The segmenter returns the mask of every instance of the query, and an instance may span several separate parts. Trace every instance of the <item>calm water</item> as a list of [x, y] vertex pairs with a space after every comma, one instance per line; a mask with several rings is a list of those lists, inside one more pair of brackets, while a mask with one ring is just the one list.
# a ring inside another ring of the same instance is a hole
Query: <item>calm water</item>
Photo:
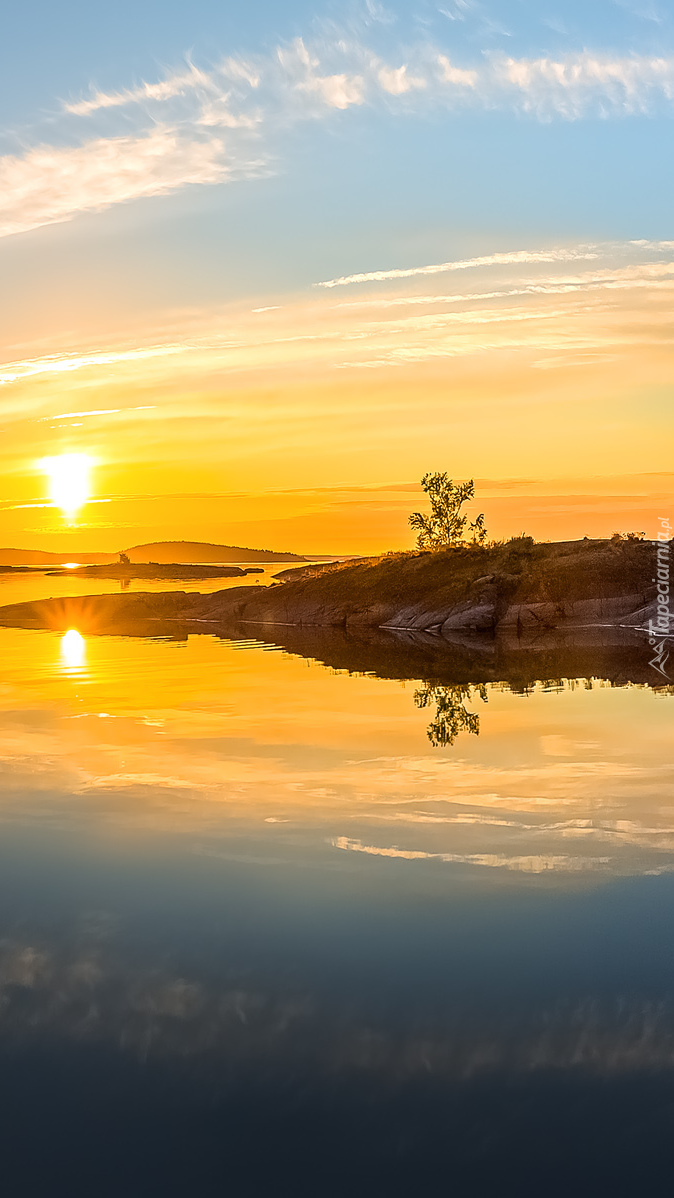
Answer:
[[274, 574], [292, 567], [291, 562], [255, 566], [262, 573], [230, 578], [213, 578], [193, 580], [141, 579], [120, 581], [116, 580], [82, 576], [78, 578], [76, 574], [55, 575], [37, 570], [25, 573], [9, 574], [0, 573], [0, 606], [52, 597], [129, 592], [195, 591], [209, 593], [234, 586], [269, 585], [273, 580]]
[[0, 629], [0, 761], [2, 772], [0, 864], [0, 1095], [5, 1193], [23, 1196], [449, 1194], [635, 1194], [666, 1186], [674, 1156], [674, 697], [644, 687], [578, 683], [541, 684], [520, 695], [498, 684], [467, 691], [341, 672], [266, 644], [195, 635], [177, 642]]

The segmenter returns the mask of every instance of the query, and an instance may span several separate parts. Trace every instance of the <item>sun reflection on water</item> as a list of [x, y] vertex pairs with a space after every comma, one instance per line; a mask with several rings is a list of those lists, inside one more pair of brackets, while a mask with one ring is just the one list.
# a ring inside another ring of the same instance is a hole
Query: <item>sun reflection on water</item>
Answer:
[[84, 639], [76, 629], [70, 629], [62, 636], [60, 647], [63, 666], [69, 671], [80, 671], [84, 667], [86, 654], [86, 644]]

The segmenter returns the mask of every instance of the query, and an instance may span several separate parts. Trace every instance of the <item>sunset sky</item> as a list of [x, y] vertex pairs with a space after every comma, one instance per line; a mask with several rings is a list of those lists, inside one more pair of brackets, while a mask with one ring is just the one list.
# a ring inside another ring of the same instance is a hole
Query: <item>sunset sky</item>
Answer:
[[[672, 393], [674, 14], [664, 0], [444, 0], [414, 3], [193, 0], [120, 0], [114, 5], [36, 0], [5, 13], [0, 51], [0, 339], [0, 546], [114, 550], [155, 539], [197, 539], [308, 553], [374, 552], [413, 544], [406, 517], [422, 500], [417, 480], [428, 469], [473, 478], [491, 536], [528, 532], [545, 540], [639, 529], [655, 536], [658, 518], [672, 512]], [[83, 454], [90, 464], [91, 499], [73, 515], [51, 501], [48, 459]]]

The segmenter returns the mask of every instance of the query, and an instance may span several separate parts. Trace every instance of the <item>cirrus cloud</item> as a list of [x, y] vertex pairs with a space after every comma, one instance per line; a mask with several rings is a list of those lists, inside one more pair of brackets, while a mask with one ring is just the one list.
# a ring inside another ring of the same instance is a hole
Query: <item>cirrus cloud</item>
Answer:
[[143, 136], [98, 138], [74, 147], [38, 145], [23, 155], [0, 158], [0, 237], [45, 225], [68, 220], [76, 213], [103, 209], [117, 203], [152, 195], [160, 195], [191, 184], [215, 183], [225, 178], [228, 172], [222, 141], [216, 137], [199, 140], [187, 140], [174, 130], [158, 128]]
[[671, 113], [674, 103], [674, 57], [585, 51], [558, 57], [511, 57], [495, 53], [461, 64], [447, 54], [447, 47], [429, 42], [399, 47], [392, 59], [358, 39], [333, 36], [308, 42], [301, 38], [251, 58], [230, 56], [207, 68], [188, 62], [162, 79], [67, 100], [61, 107], [57, 138], [0, 158], [0, 237], [144, 197], [159, 196], [188, 186], [220, 183], [269, 171], [287, 131], [299, 122], [321, 120], [365, 105], [393, 116], [397, 113], [422, 117], [434, 109], [456, 114], [471, 108], [518, 113], [536, 120], [606, 118]]

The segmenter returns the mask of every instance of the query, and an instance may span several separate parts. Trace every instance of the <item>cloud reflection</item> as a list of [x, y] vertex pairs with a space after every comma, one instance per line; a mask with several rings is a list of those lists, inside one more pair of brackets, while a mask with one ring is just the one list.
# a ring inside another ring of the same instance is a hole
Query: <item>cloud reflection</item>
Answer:
[[585, 870], [596, 871], [611, 864], [611, 857], [574, 857], [567, 855], [543, 855], [511, 856], [501, 853], [477, 853], [468, 854], [431, 852], [363, 844], [362, 841], [339, 835], [331, 841], [333, 847], [342, 850], [389, 858], [408, 860], [420, 860], [513, 870], [518, 872], [538, 874], [548, 872], [575, 872]]
[[[304, 657], [267, 651], [263, 645], [191, 636], [183, 641], [94, 636], [85, 638], [69, 620], [66, 635], [9, 628], [3, 631], [3, 686], [0, 690], [0, 821], [57, 822], [73, 831], [93, 827], [122, 829], [139, 843], [180, 832], [222, 855], [281, 860], [288, 864], [373, 873], [378, 858], [415, 854], [419, 885], [468, 867], [484, 886], [499, 884], [499, 876], [576, 886], [582, 875], [605, 879], [660, 871], [674, 862], [674, 815], [664, 799], [672, 784], [670, 699], [636, 687], [528, 686], [521, 696], [501, 685], [488, 685], [489, 704], [479, 703], [481, 735], [459, 735], [452, 749], [435, 749], [427, 738], [428, 710], [419, 710], [413, 699], [417, 683], [331, 670]], [[388, 872], [409, 873], [398, 859], [388, 861]], [[341, 836], [353, 851], [336, 851], [330, 844]], [[380, 659], [365, 657], [361, 666], [370, 671]]]
[[275, 987], [248, 974], [245, 981], [234, 971], [214, 980], [209, 972], [184, 975], [150, 959], [141, 964], [116, 937], [104, 917], [101, 928], [46, 943], [41, 938], [0, 940], [0, 1041], [29, 1046], [46, 1038], [89, 1046], [102, 1044], [138, 1060], [200, 1061], [209, 1068], [277, 1069], [305, 1069], [321, 1074], [406, 1080], [431, 1075], [453, 1081], [508, 1071], [515, 1076], [553, 1069], [607, 1077], [674, 1068], [674, 1007], [670, 999], [652, 1000], [641, 996], [602, 998], [590, 993], [531, 1008], [467, 1010], [453, 1004], [441, 1012], [415, 1014], [393, 1023], [382, 1013], [362, 1008], [353, 1000], [328, 999], [293, 981]]

